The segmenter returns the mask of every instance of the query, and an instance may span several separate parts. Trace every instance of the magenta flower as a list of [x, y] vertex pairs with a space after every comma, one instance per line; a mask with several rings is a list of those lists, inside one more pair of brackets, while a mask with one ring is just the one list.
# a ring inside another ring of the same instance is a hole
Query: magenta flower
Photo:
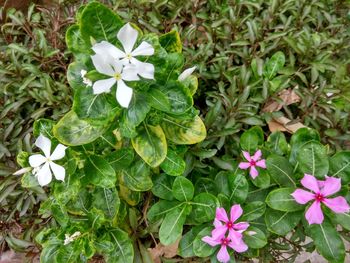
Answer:
[[250, 168], [250, 174], [253, 179], [255, 179], [259, 174], [258, 169], [257, 171], [256, 167], [260, 167], [261, 168], [266, 169], [265, 159], [261, 159], [262, 154], [261, 151], [262, 150], [257, 150], [253, 156], [250, 156], [249, 152], [243, 151], [243, 154], [245, 158], [248, 162], [243, 162], [239, 163], [239, 168], [242, 169], [246, 169]]
[[235, 251], [239, 253], [245, 252], [248, 248], [246, 244], [245, 244], [241, 238], [239, 241], [239, 243], [235, 243], [231, 241], [229, 237], [218, 237], [216, 238], [208, 236], [202, 237], [202, 241], [207, 243], [212, 247], [220, 245], [221, 247], [217, 255], [217, 258], [219, 262], [225, 263], [229, 261], [230, 259], [230, 255], [229, 255], [227, 250], [227, 246], [231, 248]]
[[320, 224], [324, 221], [324, 216], [321, 207], [321, 202], [336, 213], [345, 213], [350, 211], [350, 207], [345, 198], [340, 196], [333, 198], [325, 198], [338, 192], [341, 188], [341, 179], [333, 177], [326, 177], [326, 180], [322, 181], [318, 180], [313, 176], [306, 173], [300, 183], [305, 187], [313, 192], [306, 191], [302, 189], [297, 189], [291, 194], [294, 198], [297, 203], [301, 204], [305, 204], [312, 200], [315, 200], [305, 213], [305, 217], [309, 224]]
[[216, 216], [214, 222], [215, 229], [212, 232], [212, 237], [215, 239], [221, 239], [226, 236], [227, 229], [229, 232], [228, 236], [230, 240], [236, 244], [238, 244], [242, 238], [242, 233], [249, 227], [249, 223], [243, 222], [235, 223], [236, 220], [242, 215], [243, 211], [240, 205], [232, 205], [230, 212], [230, 220], [224, 208], [216, 208]]

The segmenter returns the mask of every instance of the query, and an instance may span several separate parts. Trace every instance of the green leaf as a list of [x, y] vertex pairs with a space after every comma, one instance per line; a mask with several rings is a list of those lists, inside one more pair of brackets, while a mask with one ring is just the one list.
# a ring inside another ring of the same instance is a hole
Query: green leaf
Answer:
[[279, 155], [283, 155], [288, 153], [289, 149], [289, 146], [285, 137], [284, 133], [278, 131], [270, 134], [270, 135], [267, 139], [267, 143], [266, 143], [269, 149], [270, 149], [275, 153]]
[[67, 29], [65, 39], [66, 37], [66, 43], [69, 50], [74, 54], [85, 53], [89, 53], [92, 51], [89, 46], [84, 40], [81, 35], [79, 25], [75, 24], [74, 24]]
[[147, 218], [148, 218], [150, 222], [154, 222], [165, 217], [167, 213], [169, 213], [176, 209], [181, 207], [184, 204], [177, 201], [168, 201], [162, 200], [158, 202], [151, 207], [147, 214]]
[[170, 140], [176, 144], [195, 144], [200, 142], [204, 140], [206, 136], [206, 129], [203, 122], [199, 116], [195, 116], [192, 120], [177, 120], [169, 117], [165, 117], [162, 123], [162, 127], [166, 136], [166, 138]]
[[118, 194], [116, 188], [104, 188], [96, 187], [93, 192], [92, 195], [93, 200], [92, 201], [92, 205], [98, 209], [103, 211], [103, 212], [106, 217], [106, 218], [113, 219], [117, 216], [119, 208], [120, 202]]
[[282, 69], [285, 63], [285, 56], [283, 52], [279, 51], [278, 51], [265, 63], [264, 67], [263, 74], [266, 78], [271, 79], [275, 76], [276, 76], [277, 72]]
[[87, 5], [84, 9], [81, 15], [80, 22], [80, 28], [81, 34], [86, 43], [91, 43], [91, 38], [97, 42], [105, 40], [111, 43], [115, 43], [117, 34], [119, 30], [124, 24], [122, 20], [111, 10], [102, 4], [96, 2], [92, 2]]
[[345, 151], [343, 152], [339, 152], [332, 156], [329, 162], [329, 174], [334, 177], [338, 177], [342, 179], [342, 183], [346, 184], [350, 182], [350, 153], [349, 151]]
[[119, 229], [109, 229], [108, 232], [110, 237], [110, 241], [114, 244], [114, 248], [112, 252], [102, 251], [100, 251], [105, 253], [101, 253], [105, 256], [106, 263], [118, 263], [133, 262], [134, 256], [134, 252], [133, 248], [132, 243], [127, 233]]
[[298, 211], [303, 209], [306, 208], [302, 205], [298, 204], [295, 200], [291, 195], [295, 190], [294, 188], [282, 188], [271, 191], [268, 195], [265, 202], [272, 208], [276, 210], [288, 212]]
[[173, 196], [178, 200], [181, 201], [189, 201], [193, 198], [194, 192], [194, 187], [191, 181], [184, 177], [180, 176], [175, 179], [175, 180], [172, 187]]
[[197, 235], [203, 228], [203, 226], [201, 225], [199, 226], [193, 227], [184, 235], [183, 236], [179, 244], [178, 255], [184, 258], [193, 257], [195, 256], [193, 249], [193, 244], [195, 239]]
[[259, 228], [250, 226], [247, 231], [244, 232], [244, 236], [243, 239], [244, 241], [250, 249], [254, 248], [256, 249], [264, 247], [267, 243], [267, 240], [265, 235]]
[[291, 230], [295, 228], [301, 219], [303, 215], [303, 211], [285, 212], [274, 210], [269, 208], [266, 210], [265, 217], [265, 222], [267, 227], [269, 231], [274, 233], [278, 235], [284, 236], [288, 234]]
[[51, 241], [45, 244], [45, 246], [43, 246], [43, 250], [41, 251], [40, 258], [40, 262], [45, 263], [58, 262], [56, 261], [57, 257], [57, 252], [62, 244], [62, 241], [55, 239], [56, 240], [51, 240]]
[[300, 128], [295, 132], [291, 138], [290, 143], [291, 147], [290, 162], [295, 165], [297, 157], [299, 153], [300, 147], [301, 147], [308, 142], [313, 141], [320, 141], [320, 137], [317, 131], [313, 129], [305, 128]]
[[22, 151], [17, 154], [16, 160], [19, 166], [21, 166], [23, 168], [28, 167], [30, 166], [29, 162], [29, 158], [30, 154], [28, 152]]
[[97, 155], [87, 155], [87, 158], [84, 169], [85, 176], [81, 179], [86, 183], [90, 183], [104, 188], [112, 188], [115, 186], [116, 180], [116, 174], [114, 170], [110, 164], [102, 157]]
[[150, 106], [145, 95], [139, 92], [134, 92], [133, 98], [127, 110], [124, 111], [124, 113], [122, 121], [122, 126], [125, 125], [130, 128], [133, 129], [139, 125], [145, 119], [147, 115], [150, 110]]
[[118, 171], [129, 167], [129, 166], [132, 162], [134, 158], [134, 153], [133, 149], [129, 148], [123, 148], [112, 152], [105, 156], [105, 158], [108, 162], [114, 169], [116, 171]]
[[33, 125], [33, 133], [35, 137], [39, 137], [40, 134], [52, 140], [53, 136], [53, 132], [52, 132], [55, 122], [51, 120], [45, 119], [39, 119], [35, 121]]
[[196, 76], [192, 75], [189, 76], [185, 79], [180, 82], [184, 85], [184, 86], [188, 88], [192, 96], [195, 94], [198, 88], [198, 78]]
[[92, 87], [86, 87], [81, 85], [75, 91], [73, 106], [73, 111], [77, 114], [78, 118], [83, 119], [94, 121], [99, 121], [105, 123], [113, 120], [121, 110], [116, 101], [115, 96], [106, 93], [96, 94], [93, 93]]
[[169, 113], [173, 115], [180, 115], [188, 111], [193, 105], [193, 100], [192, 96], [190, 92], [182, 83], [177, 81], [178, 82], [169, 82], [165, 85], [158, 88], [164, 93], [168, 100], [170, 104], [170, 109]]
[[209, 193], [201, 193], [196, 196], [193, 199], [191, 203], [192, 205], [192, 211], [190, 215], [190, 217], [194, 219], [195, 221], [199, 223], [203, 223], [211, 221], [215, 218], [215, 214], [216, 208], [220, 206], [218, 199], [213, 195]]
[[159, 126], [153, 126], [144, 124], [138, 127], [137, 132], [137, 136], [132, 139], [132, 144], [135, 150], [142, 159], [148, 164], [152, 167], [157, 167], [163, 162], [166, 157], [167, 151], [167, 144], [165, 136], [161, 127]]
[[254, 201], [256, 202], [251, 202], [247, 204], [247, 205], [243, 207], [243, 211], [244, 211], [242, 216], [240, 219], [240, 221], [252, 221], [261, 217], [265, 212], [266, 207], [265, 203], [264, 203], [260, 201]]
[[124, 185], [133, 191], [147, 191], [151, 189], [153, 185], [152, 180], [150, 174], [151, 174], [150, 169], [146, 164], [145, 162], [144, 162], [140, 159], [132, 164], [130, 168], [122, 170], [121, 175], [121, 181], [122, 179]]
[[165, 174], [161, 174], [159, 175], [155, 175], [156, 177], [153, 181], [152, 193], [159, 198], [171, 201], [174, 199], [172, 191], [172, 186], [174, 179], [174, 177], [168, 176]]
[[299, 163], [298, 169], [303, 173], [304, 173], [313, 175], [322, 180], [326, 174], [327, 176], [329, 165], [328, 158], [327, 154], [326, 149], [323, 145], [317, 142], [308, 142], [301, 147], [297, 156], [297, 159]]
[[39, 184], [37, 178], [31, 173], [28, 172], [23, 175], [21, 179], [21, 186], [25, 188], [31, 188], [39, 186]]
[[254, 180], [250, 175], [250, 180], [256, 187], [261, 188], [266, 188], [270, 186], [270, 176], [266, 169], [263, 169], [259, 167], [257, 167], [258, 172], [259, 170], [259, 174]]
[[217, 192], [217, 187], [212, 179], [208, 178], [206, 178], [202, 177], [198, 179], [195, 184], [195, 193], [196, 195], [203, 192], [210, 193], [214, 195], [217, 195], [218, 191]]
[[159, 236], [160, 242], [164, 245], [168, 245], [172, 244], [178, 239], [181, 237], [184, 223], [185, 223], [186, 217], [190, 212], [191, 211], [191, 207], [185, 204], [180, 207], [178, 207], [167, 213], [165, 217], [159, 230]]
[[182, 43], [179, 34], [176, 30], [173, 30], [169, 32], [160, 36], [159, 39], [159, 41], [162, 47], [169, 53], [175, 52], [180, 53], [182, 52]]
[[244, 202], [247, 197], [248, 193], [248, 182], [245, 177], [243, 171], [238, 171], [235, 173], [231, 173], [229, 177], [228, 176], [229, 181], [230, 193], [230, 200], [233, 202], [240, 203]]
[[141, 200], [141, 192], [132, 191], [128, 188], [125, 186], [124, 186], [122, 182], [119, 182], [119, 192], [120, 198], [121, 198], [126, 201], [128, 205], [132, 206], [136, 206]]
[[193, 251], [196, 256], [201, 257], [207, 257], [211, 255], [216, 251], [217, 247], [212, 247], [208, 244], [207, 243], [202, 241], [202, 238], [205, 236], [211, 236], [212, 227], [207, 227], [205, 228], [199, 232], [193, 242]]
[[252, 154], [256, 152], [258, 150], [258, 146], [263, 144], [264, 140], [264, 134], [261, 128], [262, 127], [256, 126], [252, 128], [251, 128], [243, 133], [240, 138], [240, 145], [242, 149], [243, 150], [247, 151]]
[[76, 146], [86, 144], [92, 142], [98, 138], [103, 134], [104, 134], [108, 127], [105, 125], [98, 125], [87, 122], [78, 118], [75, 112], [70, 111], [53, 127], [53, 134], [62, 144], [72, 146]]
[[166, 158], [165, 159], [161, 164], [160, 166], [164, 172], [170, 175], [174, 176], [178, 176], [183, 174], [185, 170], [186, 166], [186, 164], [184, 160], [174, 151], [170, 149], [168, 149]]
[[293, 175], [293, 167], [288, 161], [285, 157], [279, 156], [275, 154], [273, 154], [268, 157], [266, 161], [266, 166], [269, 173], [276, 183], [277, 183], [281, 186], [290, 187], [296, 187], [296, 184], [295, 179]]
[[152, 88], [152, 87], [148, 90], [147, 95], [147, 97], [151, 106], [152, 107], [158, 110], [162, 111], [167, 112], [171, 111], [171, 108], [169, 100], [167, 96], [162, 91], [157, 88]]
[[[215, 177], [215, 182], [218, 194], [219, 193], [224, 194], [227, 196], [231, 195], [230, 194], [230, 190], [228, 180], [229, 176], [232, 175], [232, 172], [224, 171], [220, 171]], [[205, 186], [208, 187], [208, 185]], [[197, 183], [196, 184], [197, 186]]]
[[335, 221], [336, 222], [341, 225], [344, 229], [349, 230], [350, 230], [350, 214], [348, 213], [335, 213], [331, 212], [333, 217]]
[[309, 233], [315, 244], [317, 250], [323, 257], [331, 262], [344, 262], [345, 254], [345, 249], [344, 244], [339, 234], [334, 226], [326, 219], [325, 219], [322, 224], [313, 224], [308, 226]]

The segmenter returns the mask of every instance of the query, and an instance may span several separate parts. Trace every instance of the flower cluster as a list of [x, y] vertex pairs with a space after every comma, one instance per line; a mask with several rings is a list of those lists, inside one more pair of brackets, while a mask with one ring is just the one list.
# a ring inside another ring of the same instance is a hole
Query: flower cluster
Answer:
[[[214, 225], [215, 227], [210, 236], [206, 236], [202, 238], [202, 241], [207, 243], [211, 246], [216, 246], [220, 245], [221, 247], [217, 255], [218, 261], [224, 263], [229, 261], [230, 257], [228, 253], [227, 248], [228, 247], [239, 253], [245, 252], [248, 248], [244, 242], [242, 233], [249, 227], [249, 223], [243, 222], [235, 223], [236, 220], [242, 215], [243, 211], [240, 205], [232, 205], [229, 218], [224, 208], [216, 208], [216, 215], [214, 221]], [[228, 230], [228, 235], [225, 234]]]
[[259, 167], [263, 169], [266, 169], [266, 166], [265, 159], [261, 159], [262, 155], [262, 154], [261, 150], [257, 150], [253, 156], [250, 156], [249, 152], [243, 151], [243, 155], [248, 162], [243, 162], [239, 163], [239, 168], [242, 169], [246, 169], [250, 168], [250, 176], [254, 179], [260, 174], [256, 168], [257, 167]]
[[301, 181], [302, 186], [313, 192], [306, 191], [302, 189], [296, 189], [292, 194], [296, 202], [300, 204], [305, 204], [312, 200], [313, 202], [306, 212], [305, 217], [309, 224], [322, 224], [324, 217], [321, 207], [321, 203], [330, 208], [333, 212], [338, 213], [346, 213], [350, 211], [350, 207], [345, 198], [341, 196], [336, 197], [332, 198], [326, 198], [338, 192], [341, 188], [341, 178], [330, 177], [326, 176], [326, 181], [318, 180], [313, 176], [306, 173]]
[[[124, 50], [121, 50], [112, 44], [106, 41], [104, 41], [94, 44], [92, 48], [95, 53], [91, 58], [94, 66], [99, 73], [109, 76], [109, 78], [95, 81], [92, 86], [94, 94], [98, 94], [110, 92], [113, 85], [117, 84], [116, 98], [121, 107], [128, 108], [129, 105], [132, 98], [133, 91], [130, 87], [126, 85], [125, 81], [139, 81], [140, 77], [148, 79], [154, 79], [154, 65], [150, 63], [142, 62], [135, 57], [140, 56], [149, 56], [154, 54], [154, 48], [148, 43], [143, 40], [137, 48], [133, 49], [138, 37], [138, 31], [132, 27], [128, 22], [120, 30], [117, 35], [117, 38], [120, 42]], [[83, 82], [89, 86], [91, 83], [85, 76], [86, 72], [84, 70], [80, 73], [82, 74]]]
[[44, 186], [50, 183], [52, 179], [52, 172], [58, 181], [59, 180], [64, 181], [65, 177], [65, 171], [64, 167], [53, 162], [54, 161], [61, 159], [65, 156], [65, 151], [67, 147], [59, 143], [51, 155], [51, 142], [46, 136], [40, 135], [35, 142], [35, 145], [43, 151], [44, 155], [40, 154], [35, 154], [29, 157], [29, 164], [33, 169], [33, 173], [37, 178], [40, 185]]

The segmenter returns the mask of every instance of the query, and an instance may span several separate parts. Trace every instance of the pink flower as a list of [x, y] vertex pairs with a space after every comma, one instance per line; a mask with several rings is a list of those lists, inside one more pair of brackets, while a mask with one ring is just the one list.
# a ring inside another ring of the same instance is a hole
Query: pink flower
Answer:
[[341, 179], [333, 177], [326, 177], [326, 180], [322, 181], [318, 180], [313, 176], [306, 173], [301, 181], [301, 183], [304, 187], [312, 191], [313, 193], [306, 191], [302, 189], [296, 189], [292, 194], [296, 202], [300, 204], [305, 204], [310, 201], [315, 200], [306, 212], [305, 217], [309, 224], [320, 224], [324, 221], [324, 216], [321, 207], [321, 202], [336, 213], [345, 213], [350, 211], [350, 207], [345, 198], [340, 196], [333, 198], [325, 198], [336, 193], [341, 189]]
[[242, 233], [249, 227], [249, 223], [245, 222], [233, 223], [242, 215], [243, 211], [240, 205], [232, 205], [230, 213], [230, 220], [228, 217], [226, 212], [224, 208], [216, 208], [216, 216], [214, 222], [215, 229], [212, 232], [212, 237], [215, 239], [221, 239], [225, 237], [227, 230], [229, 231], [228, 237], [233, 243], [238, 244], [241, 242], [242, 237]]
[[256, 168], [256, 167], [260, 167], [261, 168], [266, 169], [265, 159], [261, 159], [262, 154], [261, 151], [262, 150], [257, 150], [253, 156], [250, 156], [249, 152], [243, 151], [243, 154], [245, 158], [248, 162], [243, 162], [239, 163], [239, 168], [242, 169], [246, 169], [250, 168], [250, 174], [253, 179], [255, 179], [259, 174], [259, 173]]
[[213, 247], [218, 245], [222, 245], [217, 255], [217, 258], [219, 262], [225, 263], [229, 261], [230, 259], [230, 255], [228, 254], [227, 247], [228, 246], [234, 250], [235, 251], [239, 253], [245, 252], [248, 248], [246, 244], [245, 244], [242, 239], [240, 239], [238, 244], [235, 243], [230, 240], [230, 238], [222, 237], [218, 237], [216, 238], [208, 236], [202, 237], [202, 241], [207, 243], [211, 246]]

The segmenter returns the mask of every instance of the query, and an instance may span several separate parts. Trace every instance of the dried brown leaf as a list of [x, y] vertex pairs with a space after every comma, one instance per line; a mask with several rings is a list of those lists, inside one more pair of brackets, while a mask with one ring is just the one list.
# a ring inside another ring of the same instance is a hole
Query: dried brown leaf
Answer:
[[160, 243], [157, 244], [155, 248], [150, 248], [148, 249], [151, 255], [154, 262], [155, 263], [161, 263], [161, 257], [163, 256], [166, 258], [171, 258], [176, 257], [180, 240], [179, 238], [176, 242], [170, 245], [166, 246]]
[[301, 98], [291, 89], [287, 89], [278, 93], [278, 97], [282, 102], [271, 99], [266, 103], [263, 109], [264, 112], [273, 112], [278, 111], [284, 106], [286, 106], [295, 103], [300, 102]]

